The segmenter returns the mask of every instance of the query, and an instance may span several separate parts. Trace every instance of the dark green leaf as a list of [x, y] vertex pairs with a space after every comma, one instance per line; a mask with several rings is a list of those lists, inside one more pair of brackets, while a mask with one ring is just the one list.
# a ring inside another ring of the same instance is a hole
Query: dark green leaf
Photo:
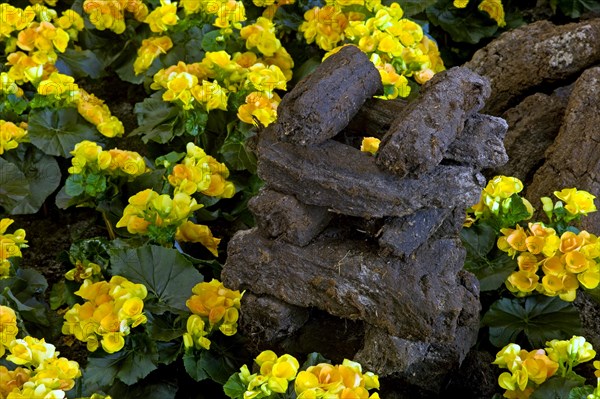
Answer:
[[203, 50], [207, 52], [211, 52], [225, 50], [226, 46], [226, 43], [220, 30], [214, 30], [204, 34], [201, 44]]
[[228, 126], [228, 133], [219, 151], [228, 167], [234, 170], [247, 170], [252, 173], [256, 173], [256, 155], [246, 147], [246, 141], [256, 134], [250, 125], [237, 123]]
[[61, 175], [58, 164], [54, 158], [46, 155], [35, 147], [31, 145], [26, 144], [21, 146], [16, 150], [5, 154], [7, 159], [18, 167], [24, 174], [26, 179], [29, 184], [30, 190], [27, 197], [10, 210], [10, 214], [29, 214], [37, 212], [48, 196], [54, 192], [60, 183]]
[[69, 158], [73, 155], [69, 154], [74, 148], [76, 144], [84, 140], [88, 140], [97, 142], [102, 140], [102, 138], [93, 126], [83, 119], [74, 108], [56, 109], [37, 109], [30, 112], [29, 117], [28, 133], [32, 144], [39, 148], [46, 154]]
[[224, 385], [223, 388], [224, 392], [229, 398], [234, 399], [243, 399], [243, 396], [247, 389], [246, 385], [242, 382], [239, 376], [239, 373], [235, 372], [237, 373], [232, 374]]
[[126, 384], [131, 385], [145, 377], [151, 372], [157, 368], [158, 358], [157, 345], [144, 334], [138, 334], [134, 333], [127, 337], [126, 347], [120, 351], [112, 354], [107, 354], [100, 349], [88, 358], [88, 364], [84, 372], [84, 377], [86, 384], [95, 385], [102, 389], [108, 388], [114, 381], [117, 378]]
[[587, 399], [589, 395], [593, 393], [594, 389], [594, 387], [589, 385], [586, 385], [582, 387], [576, 387], [571, 390], [569, 394], [568, 399]]
[[15, 207], [29, 195], [30, 191], [28, 182], [24, 175], [17, 166], [0, 157], [0, 206], [8, 210], [12, 209]]
[[148, 245], [135, 249], [128, 249], [110, 250], [112, 275], [121, 275], [136, 283], [140, 283], [145, 285], [149, 293], [147, 309], [158, 314], [168, 310], [176, 313], [189, 311], [185, 304], [191, 293], [193, 286], [202, 281], [203, 277], [192, 265], [187, 259], [176, 250], [153, 245]]
[[580, 382], [562, 377], [554, 376], [543, 383], [534, 391], [530, 397], [532, 399], [569, 399], [571, 390], [582, 385]]
[[422, 12], [427, 8], [435, 4], [438, 0], [397, 0], [404, 12], [404, 16], [409, 17]]
[[590, 0], [551, 0], [550, 3], [554, 11], [556, 12], [557, 7], [563, 14], [571, 18], [579, 18], [583, 12], [588, 11], [596, 12], [600, 12], [600, 4], [598, 1]]
[[158, 363], [167, 365], [170, 364], [179, 358], [179, 355], [182, 349], [182, 341], [164, 342], [158, 341], [157, 346], [159, 357]]
[[162, 144], [166, 143], [172, 139], [174, 135], [174, 127], [176, 122], [176, 118], [180, 111], [177, 106], [164, 102], [160, 96], [154, 96], [145, 99], [144, 101], [135, 105], [134, 110], [137, 117], [139, 127], [132, 132], [131, 135], [142, 135], [142, 140], [146, 143], [151, 140]]
[[55, 65], [60, 72], [77, 78], [88, 77], [93, 79], [97, 79], [101, 77], [104, 71], [104, 65], [98, 58], [95, 53], [89, 50], [76, 50], [68, 48], [64, 52], [58, 54], [58, 59]]
[[208, 373], [204, 370], [201, 357], [200, 356], [196, 356], [194, 350], [189, 350], [184, 354], [183, 359], [184, 366], [188, 374], [196, 381], [201, 381], [209, 378]]
[[524, 298], [504, 298], [496, 301], [482, 319], [482, 324], [489, 327], [490, 337], [490, 342], [498, 347], [502, 347], [511, 342], [516, 342], [519, 334], [524, 333], [532, 347], [536, 348], [543, 347], [546, 341], [554, 339], [565, 339], [575, 335], [581, 335], [582, 331], [578, 312], [571, 303], [563, 301], [558, 297], [548, 297], [540, 295], [535, 295]]
[[146, 334], [131, 334], [131, 349], [126, 350], [127, 356], [120, 362], [117, 374], [117, 378], [128, 385], [132, 385], [148, 375], [151, 372], [157, 368], [158, 358], [159, 360], [156, 342], [152, 341]]
[[65, 182], [65, 193], [72, 197], [76, 197], [84, 193], [85, 189], [85, 184], [84, 180], [83, 175], [79, 174], [75, 174], [68, 177]]
[[110, 389], [108, 392], [112, 398], [127, 399], [174, 399], [178, 391], [177, 381], [153, 378], [151, 375], [150, 377], [142, 381], [131, 386], [121, 383], [117, 381]]
[[477, 10], [476, 7], [462, 8], [460, 9], [453, 6], [453, 0], [442, 0], [432, 6], [427, 8], [427, 16], [431, 23], [440, 27], [450, 34], [453, 40], [457, 42], [464, 42], [474, 44], [478, 43], [481, 39], [493, 36], [499, 28], [493, 20]]
[[158, 315], [148, 314], [148, 320], [147, 329], [151, 338], [156, 341], [171, 341], [182, 337], [186, 330], [186, 324], [187, 318], [182, 317], [166, 311], [163, 315]]
[[485, 258], [490, 251], [495, 247], [497, 238], [495, 230], [491, 227], [485, 224], [476, 224], [469, 228], [463, 228], [460, 233], [461, 240], [467, 251], [468, 257]]
[[74, 291], [69, 288], [65, 280], [61, 280], [53, 285], [51, 290], [50, 297], [49, 301], [51, 309], [55, 310], [59, 308], [64, 305], [72, 306], [78, 302], [78, 297], [74, 293]]
[[155, 165], [158, 166], [168, 167], [178, 162], [185, 157], [186, 153], [182, 152], [174, 152], [174, 151], [159, 157], [155, 159]]

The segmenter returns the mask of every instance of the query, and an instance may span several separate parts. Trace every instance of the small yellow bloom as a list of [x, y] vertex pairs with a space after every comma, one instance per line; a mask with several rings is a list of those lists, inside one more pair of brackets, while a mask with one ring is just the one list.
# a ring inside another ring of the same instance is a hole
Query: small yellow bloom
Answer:
[[375, 155], [379, 148], [380, 142], [381, 140], [377, 138], [373, 137], [364, 137], [362, 141], [360, 151], [370, 153], [371, 155]]
[[[500, 28], [506, 26], [504, 9], [501, 0], [484, 0], [479, 4], [478, 9], [487, 13], [497, 24]], [[463, 0], [455, 0], [455, 4], [459, 1], [465, 1]]]

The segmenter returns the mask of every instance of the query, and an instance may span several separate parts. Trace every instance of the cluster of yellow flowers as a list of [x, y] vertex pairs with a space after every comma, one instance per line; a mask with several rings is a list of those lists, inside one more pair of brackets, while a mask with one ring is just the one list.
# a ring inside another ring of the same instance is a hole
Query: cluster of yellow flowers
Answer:
[[56, 101], [60, 102], [64, 106], [72, 106], [76, 107], [80, 115], [95, 126], [100, 133], [107, 137], [115, 137], [122, 136], [124, 132], [124, 127], [122, 123], [119, 119], [112, 115], [109, 109], [102, 100], [87, 92], [76, 84], [73, 77], [56, 72], [52, 72], [49, 76], [38, 83], [37, 88], [37, 93], [44, 96], [51, 97]]
[[[498, 248], [513, 256], [518, 254], [517, 261], [519, 270], [512, 273], [505, 282], [507, 288], [517, 296], [524, 296], [536, 291], [548, 296], [557, 296], [566, 301], [573, 301], [576, 297], [576, 290], [581, 285], [588, 289], [596, 288], [600, 282], [600, 265], [596, 260], [600, 255], [600, 242], [596, 236], [585, 231], [576, 234], [571, 231], [566, 231], [559, 237], [553, 228], [545, 227], [543, 223], [530, 223], [527, 231], [517, 225], [515, 229], [502, 229], [503, 236], [498, 239]], [[537, 273], [543, 271], [543, 276], [540, 283], [540, 277]]]
[[124, 32], [126, 28], [125, 17], [125, 12], [131, 13], [136, 20], [142, 22], [148, 16], [148, 9], [143, 0], [85, 0], [83, 4], [83, 9], [89, 16], [90, 22], [99, 30], [103, 30], [108, 29], [118, 34]]
[[232, 182], [226, 180], [229, 175], [229, 171], [225, 164], [219, 162], [213, 157], [205, 153], [203, 149], [191, 142], [186, 145], [186, 156], [182, 161], [174, 166], [172, 171], [168, 178], [169, 183], [175, 188], [175, 193], [182, 192], [188, 195], [192, 195], [197, 192], [213, 197], [230, 198], [235, 194], [235, 187]]
[[12, 257], [22, 257], [21, 248], [27, 248], [27, 241], [25, 238], [26, 234], [24, 229], [17, 229], [14, 233], [10, 234], [6, 233], [7, 228], [15, 221], [12, 219], [4, 218], [0, 220], [0, 278], [4, 278], [10, 276], [10, 262], [8, 259]]
[[369, 390], [376, 389], [380, 386], [378, 376], [370, 372], [362, 373], [362, 366], [358, 363], [345, 359], [341, 365], [334, 365], [323, 363], [308, 367], [306, 371], [299, 371], [299, 364], [297, 359], [287, 353], [279, 357], [272, 351], [268, 350], [262, 352], [256, 357], [255, 361], [259, 368], [257, 373], [251, 374], [247, 366], [243, 365], [238, 374], [239, 380], [247, 387], [243, 398], [253, 398], [257, 399], [269, 397], [273, 394], [284, 393], [288, 390], [289, 383], [294, 381], [294, 389], [298, 399], [312, 399], [325, 398], [332, 399], [341, 398], [368, 399], [379, 399], [379, 393], [369, 394]]
[[68, 170], [70, 174], [78, 174], [101, 173], [113, 177], [124, 177], [130, 180], [147, 172], [148, 169], [143, 158], [136, 152], [121, 150], [116, 148], [104, 151], [101, 146], [91, 141], [85, 140], [75, 145], [74, 150], [69, 152], [74, 156], [71, 161], [72, 165]]
[[[467, 225], [471, 224], [476, 220], [487, 214], [488, 212], [496, 216], [500, 215], [508, 210], [511, 204], [511, 197], [515, 194], [520, 193], [523, 189], [523, 183], [518, 179], [514, 177], [500, 176], [495, 176], [486, 186], [481, 195], [478, 203], [471, 207], [470, 211], [474, 214], [475, 219], [467, 219]], [[532, 216], [534, 211], [533, 207], [527, 199], [521, 198], [528, 211], [529, 215]]]
[[406, 97], [410, 92], [407, 77], [414, 77], [418, 83], [424, 83], [436, 73], [445, 69], [436, 44], [424, 34], [421, 27], [413, 21], [403, 18], [403, 11], [397, 2], [385, 7], [380, 0], [326, 0], [325, 7], [315, 7], [305, 13], [304, 17], [305, 21], [299, 27], [308, 43], [314, 42], [321, 48], [327, 51], [326, 57], [338, 51], [343, 45], [354, 44], [367, 54], [380, 72], [385, 91], [383, 98], [393, 99], [399, 96]]
[[133, 234], [148, 235], [162, 245], [172, 245], [174, 239], [181, 241], [199, 243], [206, 247], [215, 257], [219, 254], [217, 249], [220, 239], [214, 238], [208, 226], [195, 224], [188, 219], [194, 211], [202, 207], [197, 201], [184, 192], [178, 192], [172, 197], [166, 194], [160, 194], [150, 189], [146, 189], [129, 198], [129, 203], [124, 210], [122, 218], [118, 222], [116, 227], [126, 227], [129, 233]]
[[[496, 22], [498, 26], [502, 27], [506, 26], [504, 9], [501, 0], [484, 0], [479, 4], [478, 9], [486, 13]], [[458, 8], [465, 8], [468, 4], [470, 0], [454, 0], [453, 5]]]
[[27, 123], [23, 122], [17, 125], [12, 122], [0, 119], [0, 156], [6, 151], [17, 148], [20, 142], [27, 141]]
[[574, 336], [569, 340], [553, 340], [546, 343], [546, 348], [528, 351], [521, 349], [519, 345], [511, 343], [499, 351], [493, 364], [510, 371], [500, 374], [498, 381], [500, 386], [506, 390], [503, 397], [517, 399], [527, 399], [543, 383], [552, 376], [558, 373], [563, 377], [579, 364], [592, 360], [596, 354], [590, 343], [586, 342], [585, 338], [578, 336]]
[[344, 359], [343, 364], [334, 366], [324, 363], [309, 367], [306, 371], [299, 372], [295, 382], [295, 390], [298, 395], [298, 399], [337, 398], [379, 399], [379, 394], [375, 392], [370, 395], [368, 391], [372, 389], [379, 389], [380, 385], [378, 376], [370, 372], [362, 372], [362, 367], [359, 363]]
[[83, 304], [76, 304], [64, 314], [65, 321], [62, 328], [62, 333], [68, 335], [74, 335], [76, 339], [86, 342], [88, 350], [93, 352], [99, 348], [99, 338], [101, 338], [100, 344], [107, 353], [113, 353], [122, 349], [125, 343], [124, 337], [130, 333], [130, 329], [147, 322], [147, 318], [143, 313], [143, 300], [147, 295], [147, 288], [142, 284], [135, 284], [120, 276], [113, 276], [109, 282], [105, 281], [94, 282], [85, 279], [79, 290], [74, 293], [86, 300]]
[[237, 322], [239, 317], [240, 301], [243, 294], [236, 290], [234, 291], [225, 287], [220, 281], [214, 279], [210, 282], [205, 282], [199, 283], [192, 288], [193, 295], [186, 301], [186, 305], [193, 314], [188, 318], [187, 325], [187, 331], [183, 336], [184, 348], [209, 349], [211, 341], [206, 337], [217, 327], [225, 336], [233, 336], [237, 331]]
[[[265, 126], [273, 122], [276, 118], [276, 109], [281, 99], [273, 90], [285, 90], [287, 81], [294, 63], [284, 48], [280, 47], [271, 57], [259, 58], [254, 52], [236, 53], [232, 56], [225, 51], [207, 52], [204, 59], [200, 63], [188, 64], [181, 62], [174, 66], [161, 70], [155, 74], [151, 88], [158, 90], [165, 90], [162, 97], [164, 101], [175, 102], [184, 109], [190, 109], [198, 107], [208, 112], [214, 109], [227, 110], [228, 94], [244, 90], [248, 92], [245, 99], [245, 103], [238, 109], [238, 118], [247, 123], [253, 123], [254, 116]], [[243, 29], [254, 27], [252, 25]]]
[[260, 368], [258, 373], [251, 374], [246, 364], [240, 368], [239, 378], [246, 387], [244, 398], [254, 398], [258, 399], [268, 397], [274, 393], [286, 393], [289, 383], [296, 378], [299, 367], [299, 363], [297, 359], [291, 355], [285, 354], [279, 357], [272, 351], [268, 350], [262, 352], [256, 357], [255, 362]]
[[10, 399], [35, 398], [47, 398], [60, 399], [65, 398], [65, 392], [73, 388], [75, 384], [75, 378], [81, 376], [78, 363], [62, 357], [58, 358], [59, 353], [55, 349], [54, 345], [46, 343], [44, 339], [39, 339], [28, 336], [22, 339], [15, 339], [18, 333], [16, 313], [10, 308], [5, 306], [0, 306], [0, 352], [3, 357], [6, 347], [10, 353], [5, 359], [19, 366], [13, 370], [9, 370], [4, 366], [0, 366], [0, 397]]
[[245, 8], [242, 1], [228, 0], [218, 0], [214, 1], [208, 0], [182, 0], [179, 5], [183, 7], [186, 15], [200, 13], [211, 17], [213, 26], [224, 29], [233, 27], [239, 29], [241, 26], [241, 22], [246, 21], [246, 15]]
[[[22, 9], [6, 4], [0, 4], [0, 41], [6, 41], [7, 64], [11, 67], [8, 72], [9, 77], [20, 84], [27, 82], [35, 83], [56, 71], [54, 65], [57, 60], [57, 51], [63, 53], [71, 40], [76, 40], [78, 33], [84, 26], [82, 17], [72, 10], [67, 10], [59, 17], [57, 12], [40, 4], [36, 4]], [[16, 38], [11, 35], [17, 33]]]

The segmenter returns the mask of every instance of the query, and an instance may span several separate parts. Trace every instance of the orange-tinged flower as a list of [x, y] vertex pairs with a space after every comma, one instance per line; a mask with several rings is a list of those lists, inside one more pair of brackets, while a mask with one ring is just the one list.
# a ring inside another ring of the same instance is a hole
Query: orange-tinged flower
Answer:
[[513, 273], [506, 279], [506, 285], [509, 290], [517, 295], [521, 295], [530, 293], [534, 291], [538, 285], [539, 280], [539, 276], [534, 273], [522, 271], [518, 271]]
[[566, 231], [560, 236], [561, 241], [559, 249], [563, 253], [565, 253], [578, 250], [584, 243], [583, 237], [576, 234], [570, 231]]
[[563, 255], [564, 257], [564, 261], [566, 270], [572, 273], [580, 273], [586, 271], [590, 265], [593, 261], [589, 260], [585, 255], [577, 251], [572, 251]]

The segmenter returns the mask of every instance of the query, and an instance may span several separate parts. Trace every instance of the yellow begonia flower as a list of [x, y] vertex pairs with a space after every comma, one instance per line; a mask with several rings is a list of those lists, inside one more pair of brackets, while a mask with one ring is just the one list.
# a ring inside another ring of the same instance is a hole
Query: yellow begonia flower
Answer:
[[178, 227], [175, 236], [175, 238], [179, 241], [200, 243], [208, 249], [214, 256], [218, 256], [217, 246], [222, 239], [214, 238], [208, 226], [195, 224], [189, 221], [186, 221]]
[[454, 0], [453, 5], [457, 8], [465, 8], [469, 2], [469, 0]]
[[173, 46], [172, 39], [168, 36], [160, 36], [158, 37], [153, 37], [143, 40], [141, 46], [138, 50], [136, 59], [133, 66], [135, 75], [138, 75], [146, 71], [152, 64], [156, 58], [162, 54], [166, 54]]
[[523, 271], [518, 271], [512, 273], [507, 279], [505, 283], [508, 289], [516, 295], [519, 296], [523, 296], [534, 291], [537, 288], [539, 280], [539, 276], [535, 273]]
[[[487, 13], [497, 24], [500, 28], [506, 26], [504, 9], [501, 0], [484, 0], [479, 4], [478, 9]], [[462, 0], [455, 0], [455, 4], [458, 1]]]
[[216, 327], [224, 334], [228, 336], [234, 335], [237, 331], [237, 322], [239, 317], [240, 301], [243, 294], [238, 291], [234, 291], [224, 287], [222, 283], [215, 279], [210, 282], [203, 282], [198, 284], [192, 289], [193, 295], [186, 301], [186, 305], [194, 314], [199, 316], [208, 324], [207, 331], [211, 331]]
[[169, 27], [177, 24], [179, 19], [177, 15], [177, 7], [176, 3], [172, 4], [167, 0], [161, 0], [161, 5], [155, 9], [148, 15], [144, 21], [146, 23], [149, 25], [152, 32], [160, 33], [166, 31]]
[[595, 196], [585, 191], [574, 188], [569, 189], [564, 189], [561, 191], [555, 191], [554, 195], [558, 198], [566, 203], [565, 208], [567, 211], [573, 215], [586, 215], [591, 212], [595, 212], [597, 210], [594, 202]]
[[252, 92], [246, 96], [245, 103], [238, 108], [237, 117], [242, 121], [249, 124], [256, 124], [254, 117], [264, 126], [268, 126], [276, 120], [277, 116], [277, 107], [281, 100], [279, 96], [275, 93], [269, 94], [261, 92]]
[[373, 137], [364, 137], [362, 140], [361, 144], [360, 151], [369, 153], [373, 155], [375, 155], [377, 152], [379, 148], [380, 143], [380, 139]]
[[146, 322], [147, 318], [143, 313], [143, 300], [147, 294], [147, 289], [141, 284], [135, 284], [120, 276], [113, 276], [109, 282], [105, 281], [93, 282], [87, 278], [75, 294], [86, 300], [84, 304], [76, 304], [64, 314], [65, 321], [62, 328], [63, 334], [72, 334], [77, 339], [86, 343], [88, 350], [95, 351], [100, 345], [108, 353], [113, 353], [122, 349], [125, 342], [123, 337], [130, 333], [130, 329]]
[[8, 122], [0, 119], [0, 156], [6, 151], [14, 149], [18, 147], [19, 143], [26, 141], [27, 137], [27, 130], [21, 127], [16, 125], [12, 122]]
[[281, 48], [281, 44], [275, 33], [275, 26], [271, 20], [263, 17], [259, 17], [254, 24], [248, 25], [240, 30], [240, 34], [241, 38], [246, 40], [246, 48], [248, 49], [257, 48], [259, 52], [266, 56], [272, 56]]

